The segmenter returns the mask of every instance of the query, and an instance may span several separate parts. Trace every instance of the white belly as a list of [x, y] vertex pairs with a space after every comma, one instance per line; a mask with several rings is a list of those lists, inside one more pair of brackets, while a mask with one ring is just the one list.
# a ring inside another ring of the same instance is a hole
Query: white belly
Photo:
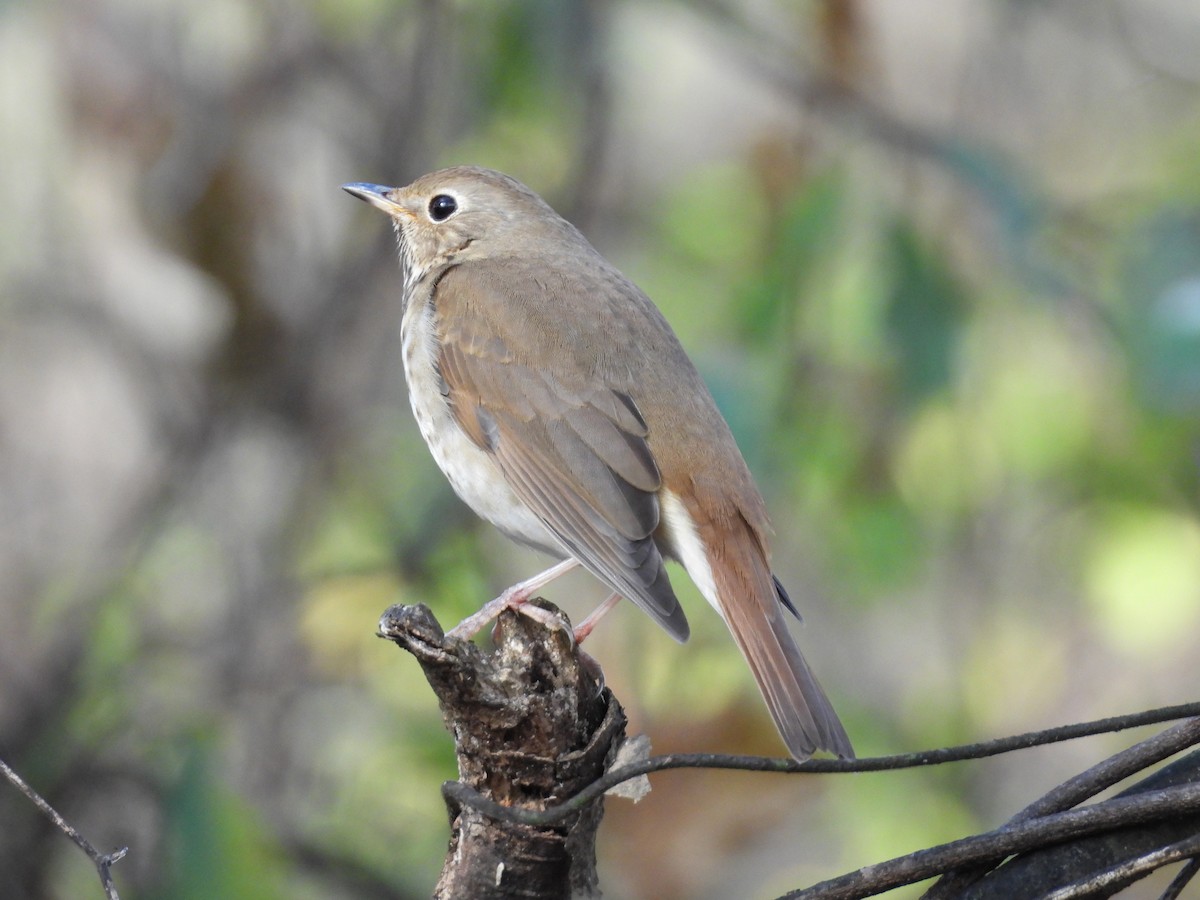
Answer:
[[474, 444], [459, 426], [442, 394], [436, 369], [437, 345], [432, 305], [414, 300], [405, 311], [402, 326], [403, 360], [412, 408], [421, 433], [435, 460], [460, 498], [478, 515], [512, 538], [560, 558], [568, 555], [544, 526], [521, 502], [508, 484], [491, 456]]
[[674, 493], [664, 488], [659, 495], [662, 523], [660, 527], [665, 534], [673, 553], [707, 601], [724, 619], [724, 614], [718, 599], [714, 578], [707, 551], [697, 532], [694, 522], [683, 503]]

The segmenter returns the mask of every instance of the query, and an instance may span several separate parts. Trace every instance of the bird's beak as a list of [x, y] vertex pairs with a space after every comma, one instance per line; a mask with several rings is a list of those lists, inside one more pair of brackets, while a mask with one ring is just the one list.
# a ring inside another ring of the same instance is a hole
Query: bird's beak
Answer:
[[395, 188], [376, 184], [356, 182], [342, 185], [342, 189], [351, 195], [367, 202], [390, 215], [402, 214], [409, 215], [408, 211], [401, 205], [389, 199], [387, 195], [395, 190]]

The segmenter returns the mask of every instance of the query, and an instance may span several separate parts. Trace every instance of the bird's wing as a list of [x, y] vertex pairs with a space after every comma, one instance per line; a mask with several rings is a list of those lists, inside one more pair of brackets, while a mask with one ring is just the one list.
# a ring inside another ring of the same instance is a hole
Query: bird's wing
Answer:
[[[672, 590], [653, 534], [659, 523], [658, 491], [662, 477], [647, 442], [648, 427], [631, 396], [591, 367], [588, 351], [559, 345], [553, 337], [571, 326], [550, 322], [552, 298], [543, 283], [519, 270], [488, 278], [470, 264], [449, 269], [441, 278], [433, 294], [440, 341], [438, 368], [454, 418], [476, 445], [491, 455], [516, 495], [581, 564], [618, 593], [639, 605], [679, 641], [688, 638], [688, 624]], [[605, 339], [601, 329], [592, 339]]]

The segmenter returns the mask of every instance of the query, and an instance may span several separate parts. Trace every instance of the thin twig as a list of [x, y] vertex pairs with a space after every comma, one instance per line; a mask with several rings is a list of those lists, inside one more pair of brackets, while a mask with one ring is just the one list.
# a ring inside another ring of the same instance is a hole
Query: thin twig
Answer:
[[1188, 884], [1200, 871], [1200, 858], [1193, 857], [1181, 870], [1161, 896], [1160, 900], [1176, 900]]
[[1134, 824], [1141, 824], [1200, 812], [1200, 785], [1189, 784], [1128, 796], [1117, 797], [1085, 808], [1069, 810], [1015, 825], [1007, 825], [987, 833], [960, 839], [876, 864], [783, 896], [779, 900], [856, 900], [934, 876], [949, 868], [1020, 853], [1044, 845]]
[[1159, 868], [1194, 856], [1200, 852], [1200, 835], [1194, 835], [1186, 839], [1151, 851], [1092, 874], [1083, 879], [1047, 894], [1045, 900], [1077, 900], [1088, 896], [1099, 889], [1118, 887], [1131, 883]]
[[110, 869], [112, 865], [124, 857], [129, 850], [126, 846], [108, 854], [102, 854], [76, 829], [69, 823], [43, 798], [18, 775], [4, 760], [0, 758], [0, 770], [15, 787], [36, 806], [69, 838], [90, 858], [97, 869], [108, 900], [119, 900], [119, 896], [112, 879]]
[[[1180, 723], [1101, 762], [1050, 791], [1012, 817], [1007, 824], [1013, 825], [1072, 807], [1130, 776], [1200, 741], [1200, 717]], [[923, 896], [923, 900], [947, 900], [958, 895], [965, 886], [977, 880], [986, 873], [987, 867], [978, 866], [949, 872]]]
[[1200, 717], [1180, 723], [1101, 762], [1052, 790], [1014, 816], [1009, 824], [1016, 823], [1072, 807], [1130, 776], [1174, 755], [1200, 741]]
[[1088, 722], [1069, 725], [961, 746], [854, 760], [830, 759], [808, 760], [802, 763], [789, 759], [717, 754], [675, 754], [659, 756], [615, 769], [560, 804], [541, 811], [507, 807], [494, 803], [458, 781], [443, 784], [443, 794], [446, 798], [472, 806], [492, 817], [516, 823], [537, 826], [553, 825], [585, 806], [617, 784], [655, 772], [681, 768], [696, 768], [787, 773], [860, 773], [919, 767], [986, 757], [1047, 744], [1173, 720], [1200, 716], [1200, 703], [1190, 703]]

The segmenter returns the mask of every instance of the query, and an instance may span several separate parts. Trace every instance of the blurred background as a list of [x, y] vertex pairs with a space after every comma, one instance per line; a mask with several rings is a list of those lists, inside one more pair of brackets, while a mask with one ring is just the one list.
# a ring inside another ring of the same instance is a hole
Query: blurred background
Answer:
[[[806, 616], [799, 638], [863, 755], [915, 750], [1195, 699], [1200, 596], [1200, 10], [1192, 0], [781, 0], [678, 2], [416, 0], [8, 0], [0, 12], [0, 753], [102, 849], [131, 846], [115, 871], [122, 898], [401, 898], [429, 896], [449, 833], [438, 785], [455, 775], [450, 741], [416, 664], [373, 632], [388, 604], [427, 601], [447, 626], [544, 561], [509, 544], [460, 505], [426, 452], [410, 415], [398, 352], [399, 273], [387, 220], [338, 190], [348, 180], [401, 184], [442, 164], [473, 163], [506, 170], [540, 192], [661, 305], [722, 405], [774, 514], [777, 570]], [[931, 771], [820, 779], [691, 772], [661, 774], [643, 803], [609, 800], [601, 850], [601, 881], [609, 898], [767, 898], [862, 865], [998, 824], [1049, 787], [1140, 736], [1134, 733]], [[607, 618], [587, 648], [654, 750], [783, 753], [749, 675], [721, 626], [678, 569], [673, 572], [695, 634], [680, 648], [630, 605]], [[6, 784], [0, 787], [0, 898], [88, 898], [102, 895], [89, 861]], [[546, 593], [577, 620], [605, 595], [587, 576], [569, 577]]]

